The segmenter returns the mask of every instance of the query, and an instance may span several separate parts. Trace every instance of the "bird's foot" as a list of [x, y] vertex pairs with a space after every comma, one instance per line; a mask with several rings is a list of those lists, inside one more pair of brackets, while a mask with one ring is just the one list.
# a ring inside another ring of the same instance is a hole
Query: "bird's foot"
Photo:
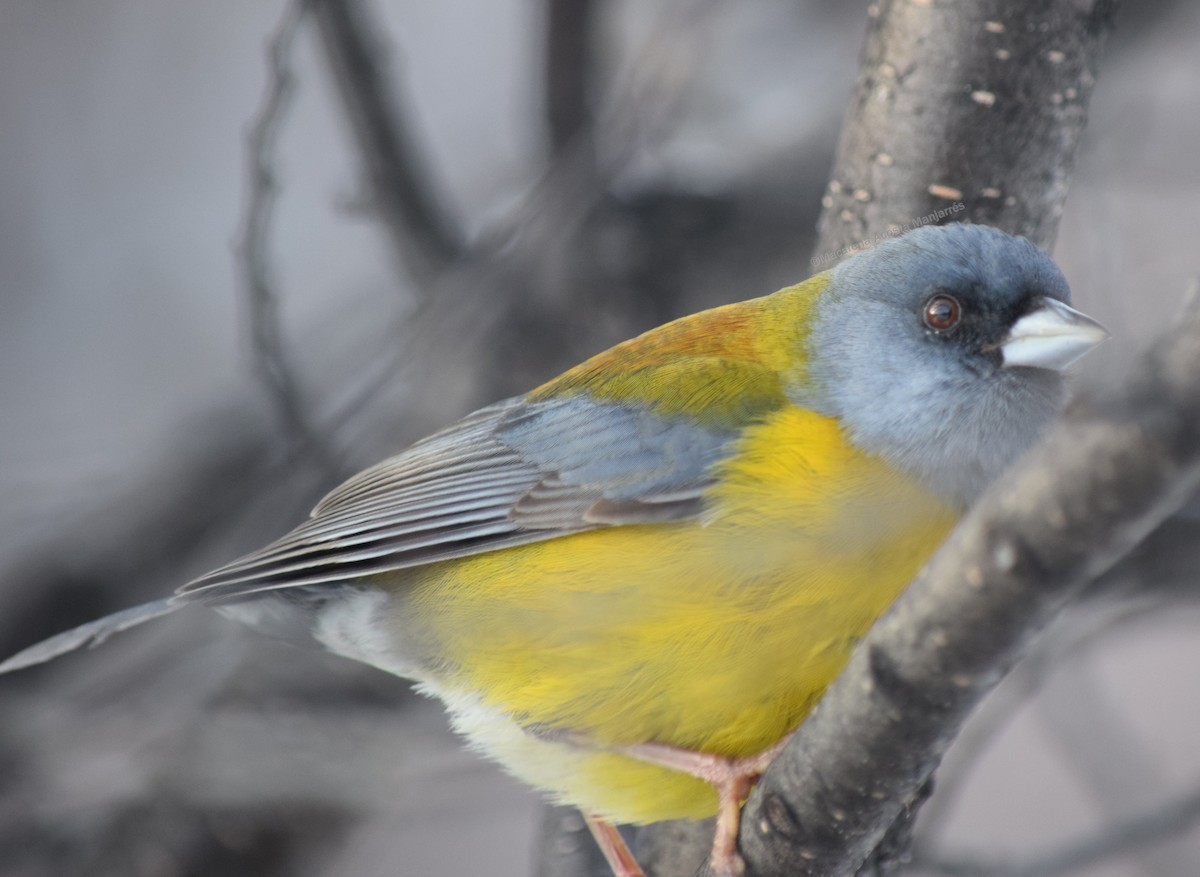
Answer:
[[622, 748], [621, 753], [645, 762], [673, 769], [695, 777], [712, 785], [718, 796], [718, 816], [711, 857], [711, 869], [714, 877], [740, 877], [745, 871], [745, 864], [737, 850], [741, 806], [766, 768], [786, 743], [786, 739], [755, 755], [734, 758], [678, 748], [663, 744], [647, 743]]
[[584, 813], [585, 821], [610, 867], [615, 877], [645, 877], [645, 873], [638, 864], [615, 825], [600, 818]]

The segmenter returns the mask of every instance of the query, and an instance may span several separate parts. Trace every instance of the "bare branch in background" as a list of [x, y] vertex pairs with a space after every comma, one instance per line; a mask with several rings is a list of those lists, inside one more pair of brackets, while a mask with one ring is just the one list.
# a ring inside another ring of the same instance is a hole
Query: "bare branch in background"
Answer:
[[922, 788], [969, 711], [997, 684], [1031, 639], [1068, 600], [1138, 544], [1152, 530], [1187, 501], [1200, 483], [1200, 301], [1192, 298], [1173, 332], [1158, 342], [1121, 389], [1089, 404], [1075, 404], [1065, 420], [1003, 481], [993, 486], [884, 618], [874, 626], [848, 666], [767, 773], [745, 806], [741, 844], [751, 875], [853, 875]]
[[[716, 4], [709, 0], [665, 13], [628, 69], [619, 98], [606, 107], [598, 124], [606, 143], [576, 142], [553, 156], [523, 201], [471, 248], [470, 256], [432, 280], [391, 350], [378, 357], [397, 364], [379, 372], [383, 380], [357, 394], [356, 406], [386, 383], [406, 384], [406, 393], [392, 405], [405, 412], [404, 425], [383, 434], [393, 435], [421, 418], [409, 416], [429, 401], [420, 398], [429, 382], [406, 382], [397, 377], [406, 363], [438, 376], [437, 405], [460, 411], [526, 390], [576, 362], [582, 353], [596, 351], [680, 313], [674, 302], [681, 295], [680, 234], [669, 235], [651, 209], [667, 214], [672, 208], [695, 226], [710, 222], [723, 206], [718, 198], [655, 191], [655, 203], [623, 201], [612, 196], [612, 181], [650, 137], [642, 128], [653, 128], [661, 138], [677, 114], [679, 100], [672, 92], [703, 57], [702, 41], [711, 35]], [[591, 13], [593, 30], [604, 7], [598, 5]], [[792, 244], [783, 228], [779, 246]], [[575, 17], [570, 27], [580, 28], [586, 23]], [[674, 41], [666, 51], [662, 45], [668, 35]]]
[[[372, 457], [475, 404], [524, 389], [589, 352], [721, 294], [727, 297], [765, 290], [767, 281], [796, 273], [795, 251], [806, 251], [813, 219], [807, 210], [820, 196], [834, 122], [815, 125], [823, 134], [793, 148], [784, 198], [777, 170], [747, 166], [745, 179], [701, 198], [667, 178], [639, 178], [640, 190], [613, 198], [611, 182], [633, 155], [667, 137], [688, 97], [696, 65], [707, 58], [695, 20], [711, 13], [712, 0], [682, 4], [652, 31], [625, 81], [606, 85], [610, 100], [601, 103], [594, 70], [573, 69], [571, 82], [551, 83], [549, 52], [580, 39], [609, 7], [583, 0], [545, 0], [538, 6], [566, 17], [567, 32], [541, 34], [547, 54], [543, 95], [560, 86], [559, 109], [545, 108], [546, 124], [566, 133], [584, 107], [596, 116], [585, 156], [557, 136], [553, 166], [519, 213], [513, 212], [512, 234], [476, 245], [464, 259], [464, 236], [430, 187], [411, 117], [395, 98], [406, 91], [381, 61], [379, 29], [363, 27], [368, 0], [311, 0], [324, 15], [348, 15], [348, 44], [325, 18], [320, 21], [327, 51], [366, 54], [366, 74], [352, 80], [336, 56], [332, 65], [368, 169], [376, 153], [415, 183], [419, 195], [407, 205], [386, 172], [370, 172], [376, 203], [400, 265], [415, 279], [433, 278], [430, 293], [409, 317], [398, 342], [340, 388], [345, 401], [335, 406], [322, 389], [321, 411], [336, 410], [339, 443], [351, 446], [346, 434], [359, 431]], [[419, 787], [377, 770], [397, 759], [397, 727], [404, 726], [405, 757], [418, 764], [429, 753], [413, 740], [410, 708], [394, 721], [379, 706], [398, 702], [403, 685], [381, 674], [338, 667], [330, 674], [302, 670], [320, 658], [289, 653], [276, 662], [268, 647], [254, 642], [252, 658], [239, 667], [231, 704], [211, 704], [202, 685], [162, 671], [165, 661], [141, 661], [162, 695], [204, 711], [182, 746], [167, 746], [165, 734], [149, 747], [158, 758], [143, 758], [141, 746], [129, 774], [138, 779], [124, 829], [110, 833], [100, 823], [122, 809], [103, 802], [88, 808], [66, 795], [70, 818], [54, 818], [61, 810], [43, 805], [60, 788], [126, 752], [135, 735], [115, 711], [129, 711], [127, 700], [98, 709], [93, 695], [60, 715], [53, 712], [63, 691], [92, 690], [90, 675], [99, 660], [120, 661], [123, 644], [48, 673], [35, 698], [14, 700], [0, 762], [21, 766], [20, 793], [4, 798], [15, 817], [0, 838], [0, 861], [12, 862], [18, 852], [30, 861], [65, 862], [72, 867], [48, 865], [33, 873], [129, 874], [126, 860], [109, 870], [97, 867], [96, 837], [123, 858], [135, 836], [149, 855], [184, 850], [173, 869], [199, 873], [235, 873], [224, 865], [238, 859], [244, 874], [360, 873], [359, 869], [332, 868], [313, 852], [341, 845], [347, 823], [365, 813], [385, 812], [406, 794], [420, 795], [413, 808], [429, 808], [428, 790], [441, 790], [447, 801], [477, 800], [474, 786], [445, 792], [447, 777], [463, 778], [435, 762]], [[283, 467], [260, 429], [229, 448], [206, 452], [226, 468], [208, 467], [204, 459], [147, 468], [147, 479], [170, 493], [161, 500], [148, 493], [140, 505], [121, 496], [96, 511], [85, 526], [52, 534], [57, 546], [72, 545], [69, 557], [59, 549], [33, 558], [12, 579], [30, 587], [13, 588], [3, 632], [16, 645], [81, 620], [98, 611], [128, 605], [133, 595], [157, 595], [180, 578], [171, 556], [220, 559], [282, 525], [328, 481], [304, 466]], [[842, 246], [829, 236], [842, 233], [848, 243], [886, 231], [889, 222], [918, 219], [926, 207], [902, 207], [893, 218], [891, 203], [946, 204], [929, 194], [932, 169], [948, 168], [952, 141], [967, 138], [1003, 141], [1025, 113], [1046, 108], [1002, 101], [1006, 89], [993, 81], [962, 92], [946, 85], [962, 82], [933, 71], [933, 100], [946, 99], [983, 124], [909, 133], [937, 147], [913, 157], [915, 164], [879, 161], [870, 140], [844, 138], [836, 180], [854, 180], [859, 169], [869, 177], [830, 192], [822, 253]], [[1108, 597], [1142, 595], [1152, 586], [1157, 600], [1193, 599], [1200, 522], [1175, 517], [1088, 591]], [[1143, 804], [1097, 838], [1043, 858], [1092, 863], [1178, 831], [1194, 817], [1190, 797], [1152, 814]], [[634, 850], [655, 877], [689, 876], [708, 851], [704, 823], [671, 823], [638, 833]], [[1053, 191], [988, 214], [989, 200], [966, 201], [965, 215], [1021, 232], [1022, 211], [1061, 206], [1067, 162], [1055, 154], [1050, 176], [1037, 177], [1036, 163], [1046, 156], [1021, 141], [1020, 185], [1036, 191], [1038, 178]], [[604, 877], [607, 871], [588, 872], [590, 839], [569, 816], [556, 809], [540, 861], [539, 877]], [[1021, 4], [988, 18], [976, 47], [1001, 52], [984, 39], [1050, 40], [1042, 31], [1025, 33], [1025, 25], [1058, 20], [1041, 4]], [[955, 28], [932, 31], [915, 59], [935, 67], [955, 50]], [[271, 142], [292, 91], [288, 59], [276, 65], [279, 108], [263, 115]], [[948, 14], [941, 4], [881, 3], [878, 17], [924, 15], [937, 22]], [[1069, 85], [1043, 96], [1080, 128], [1084, 90], [1068, 94]], [[166, 635], [155, 655], [174, 655], [185, 665], [200, 664], [201, 629], [194, 647]], [[1094, 74], [1094, 58], [1077, 62], [1069, 47], [1051, 70], [1052, 75]], [[277, 305], [269, 282], [264, 311], [284, 375], [290, 376], [275, 320]], [[220, 823], [229, 825], [236, 854], [196, 843]], [[939, 851], [928, 860], [967, 868], [1000, 861], [983, 850], [971, 860]], [[918, 103], [910, 78], [927, 72], [897, 68], [895, 99]], [[178, 826], [163, 828], [162, 815], [174, 802], [189, 805]], [[290, 802], [312, 801], [321, 818], [289, 815]], [[264, 164], [268, 215], [276, 187], [270, 158]], [[270, 282], [266, 227], [260, 233], [262, 278]], [[256, 424], [253, 413], [239, 402], [234, 425]], [[464, 808], [447, 802], [444, 809], [453, 832]], [[730, 31], [710, 17], [702, 24], [718, 40]], [[848, 124], [862, 124], [862, 113], [888, 109], [858, 104]], [[145, 684], [130, 665], [125, 688], [137, 692]], [[305, 414], [291, 376], [285, 395]], [[279, 727], [294, 735], [285, 754], [279, 747]], [[163, 702], [148, 696], [147, 714], [161, 716]], [[355, 407], [382, 388], [370, 412]], [[54, 719], [48, 735], [35, 719], [39, 713]], [[263, 694], [279, 692], [280, 665], [289, 672], [278, 699]], [[236, 840], [249, 831], [262, 836], [261, 844]], [[379, 429], [378, 420], [391, 416], [401, 427]], [[844, 228], [836, 219], [844, 207], [854, 214]], [[390, 151], [388, 131], [398, 134], [399, 151]], [[30, 843], [30, 825], [38, 829], [38, 843]], [[305, 396], [316, 401], [316, 387], [306, 387]], [[1121, 846], [1102, 845], [1115, 833]], [[214, 533], [224, 544], [214, 556]], [[293, 748], [309, 754], [297, 763]], [[881, 75], [888, 57], [876, 58]], [[1032, 70], [1036, 57], [1019, 62]], [[375, 113], [385, 121], [372, 128]]]
[[[1098, 865], [1117, 856], [1130, 854], [1145, 846], [1173, 837], [1200, 824], [1200, 790], [1195, 790], [1162, 806], [1106, 827], [1102, 832], [1026, 862], [1014, 864], [963, 858], [919, 858], [915, 864], [922, 871], [947, 877], [1058, 877], [1079, 872], [1085, 868]], [[1156, 871], [1150, 873], [1171, 874], [1187, 874], [1186, 870]]]
[[883, 0], [875, 5], [862, 66], [825, 198], [814, 265], [824, 270], [848, 250], [915, 223], [971, 220], [1024, 236], [1047, 251], [1053, 246], [1103, 44], [1111, 28], [1117, 0], [1055, 0], [1043, 3], [1015, 3], [1004, 0], [943, 4]]
[[594, 122], [593, 104], [595, 97], [595, 43], [594, 26], [596, 11], [594, 0], [545, 0], [545, 112], [551, 149], [556, 157], [570, 148], [580, 148], [580, 141], [590, 141]]
[[308, 0], [318, 23], [320, 34], [372, 187], [372, 201], [381, 217], [399, 261], [419, 285], [429, 282], [464, 257], [468, 248], [462, 233], [433, 189], [432, 177], [411, 135], [408, 115], [400, 103], [394, 75], [387, 64], [365, 0]]
[[277, 29], [268, 42], [268, 81], [263, 103], [248, 132], [246, 147], [248, 164], [247, 199], [242, 230], [237, 247], [248, 304], [249, 321], [257, 370], [289, 435], [327, 472], [336, 473], [339, 468], [325, 439], [314, 427], [302, 397], [295, 370], [285, 350], [268, 252], [270, 233], [279, 191], [275, 165], [275, 148], [281, 125], [297, 85], [291, 66], [291, 54], [306, 11], [304, 0], [292, 0], [287, 3]]

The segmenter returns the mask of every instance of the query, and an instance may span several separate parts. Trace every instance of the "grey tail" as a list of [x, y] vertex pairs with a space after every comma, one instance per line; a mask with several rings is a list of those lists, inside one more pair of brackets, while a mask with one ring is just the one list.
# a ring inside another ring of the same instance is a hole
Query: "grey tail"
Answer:
[[43, 663], [85, 646], [93, 647], [102, 643], [112, 635], [174, 611], [182, 605], [171, 598], [167, 597], [117, 612], [46, 639], [27, 648], [0, 663], [0, 675]]

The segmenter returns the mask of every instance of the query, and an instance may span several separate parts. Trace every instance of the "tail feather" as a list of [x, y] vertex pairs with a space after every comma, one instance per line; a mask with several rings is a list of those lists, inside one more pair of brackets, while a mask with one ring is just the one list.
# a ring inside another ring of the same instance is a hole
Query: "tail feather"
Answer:
[[27, 648], [0, 663], [0, 675], [43, 663], [80, 648], [97, 646], [115, 634], [171, 612], [183, 605], [167, 597], [117, 612], [46, 639]]

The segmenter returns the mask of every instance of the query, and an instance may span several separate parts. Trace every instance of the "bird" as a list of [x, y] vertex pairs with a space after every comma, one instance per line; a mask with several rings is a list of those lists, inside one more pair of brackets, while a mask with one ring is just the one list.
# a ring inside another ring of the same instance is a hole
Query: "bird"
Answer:
[[718, 815], [712, 855], [714, 874], [737, 875], [745, 868], [736, 849], [739, 809], [757, 777], [844, 667], [856, 645], [976, 500], [1033, 442], [1065, 405], [1068, 367], [1109, 335], [1100, 324], [1070, 306], [1069, 286], [1053, 260], [1028, 241], [988, 226], [958, 223], [918, 228], [856, 253], [830, 270], [771, 294], [686, 316], [614, 346], [521, 396], [484, 407], [351, 478], [322, 499], [308, 519], [273, 543], [186, 584], [172, 595], [61, 633], [0, 663], [0, 674], [44, 661], [190, 604], [203, 604], [271, 634], [302, 640], [411, 680], [421, 692], [440, 698], [468, 744], [560, 802], [579, 807], [617, 877], [643, 874], [614, 825]]

